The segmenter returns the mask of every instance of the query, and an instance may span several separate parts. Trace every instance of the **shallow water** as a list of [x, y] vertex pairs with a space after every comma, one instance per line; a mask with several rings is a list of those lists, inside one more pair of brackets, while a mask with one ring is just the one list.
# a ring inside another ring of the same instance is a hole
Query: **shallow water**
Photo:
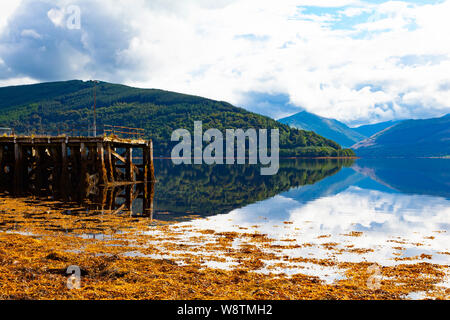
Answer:
[[[189, 166], [174, 166], [169, 160], [156, 160], [157, 183], [147, 189], [137, 186], [124, 187], [119, 190], [96, 189], [82, 197], [72, 196], [79, 201], [67, 203], [61, 208], [64, 215], [83, 216], [91, 220], [100, 219], [105, 212], [121, 215], [140, 215], [150, 210], [150, 217], [136, 219], [148, 219], [148, 230], [142, 233], [155, 237], [145, 243], [142, 248], [155, 248], [164, 254], [144, 254], [134, 247], [124, 254], [131, 257], [172, 258], [180, 265], [187, 263], [181, 255], [202, 256], [202, 264], [206, 267], [229, 269], [239, 265], [235, 258], [227, 256], [226, 249], [212, 250], [207, 246], [215, 243], [217, 234], [225, 232], [266, 235], [272, 241], [270, 246], [259, 246], [268, 257], [256, 272], [267, 273], [303, 274], [317, 276], [330, 283], [345, 277], [345, 270], [336, 267], [341, 262], [365, 262], [385, 266], [426, 262], [448, 266], [450, 262], [450, 159], [409, 159], [367, 160], [283, 160], [278, 175], [262, 177], [258, 166], [243, 165]], [[166, 234], [155, 226], [159, 221], [170, 221], [170, 243], [183, 246], [167, 250]], [[114, 238], [111, 234], [104, 235], [100, 224], [96, 233], [81, 233], [81, 238], [108, 241]], [[260, 245], [245, 235], [232, 239], [231, 247], [237, 249], [250, 245]], [[41, 216], [28, 213], [26, 217], [44, 225], [50, 223]], [[80, 233], [68, 225], [65, 233]], [[448, 276], [440, 286], [450, 287]], [[151, 190], [151, 195], [141, 195], [145, 190]], [[61, 227], [57, 226], [53, 230], [60, 231]], [[212, 231], [205, 236], [204, 230]], [[128, 202], [132, 204], [128, 207], [123, 205]], [[127, 200], [129, 194], [135, 195]], [[123, 232], [118, 230], [117, 237]]]
[[[156, 186], [155, 201], [155, 217], [159, 217], [158, 212], [165, 212], [164, 219], [173, 216], [179, 216], [182, 210], [196, 213], [208, 218], [177, 223], [194, 233], [205, 229], [223, 232], [250, 230], [264, 234], [280, 244], [295, 243], [299, 248], [278, 251], [276, 255], [294, 257], [310, 257], [316, 259], [331, 259], [344, 262], [368, 261], [382, 265], [393, 265], [401, 263], [415, 263], [423, 261], [445, 265], [450, 264], [450, 161], [443, 159], [392, 159], [388, 160], [358, 160], [353, 163], [332, 161], [284, 161], [278, 177], [260, 178], [257, 184], [238, 173], [243, 169], [233, 169], [220, 180], [213, 181], [215, 176], [196, 175], [192, 171], [188, 176], [193, 178], [185, 180], [188, 187], [185, 195], [173, 196], [173, 203], [169, 199], [164, 185]], [[325, 267], [313, 266], [303, 263], [279, 271], [290, 273], [310, 273], [331, 281], [341, 276]], [[209, 206], [207, 190], [214, 201], [221, 198], [229, 201], [218, 205], [214, 214], [215, 206]], [[262, 185], [266, 188], [266, 198], [259, 192]], [[219, 193], [222, 184], [228, 186]], [[190, 193], [198, 196], [198, 203], [194, 198]], [[157, 201], [163, 191], [162, 201]], [[230, 199], [236, 199], [235, 206]], [[265, 264], [270, 267], [270, 260]], [[241, 170], [237, 173], [232, 170]]]

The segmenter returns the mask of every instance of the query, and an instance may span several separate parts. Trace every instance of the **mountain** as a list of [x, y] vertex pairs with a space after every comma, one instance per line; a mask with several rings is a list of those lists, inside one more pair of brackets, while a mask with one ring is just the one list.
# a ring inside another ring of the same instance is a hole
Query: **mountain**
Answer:
[[360, 133], [350, 128], [346, 125], [338, 120], [326, 118], [304, 111], [303, 111], [291, 116], [277, 120], [280, 122], [295, 128], [304, 130], [313, 131], [320, 135], [333, 140], [344, 146], [349, 147], [362, 140], [366, 139], [368, 136]]
[[364, 157], [441, 157], [450, 155], [450, 114], [443, 117], [421, 120], [406, 120], [389, 127], [367, 139], [355, 144], [352, 148], [356, 150], [357, 154]]
[[[97, 100], [97, 132], [102, 133], [103, 125], [111, 125], [144, 128], [146, 138], [153, 138], [154, 144], [155, 156], [168, 156], [176, 142], [171, 142], [171, 135], [174, 130], [183, 128], [193, 132], [193, 121], [203, 121], [203, 130], [215, 127], [224, 133], [226, 129], [242, 129], [255, 128], [280, 129], [280, 156], [354, 156], [353, 151], [341, 148], [339, 144], [314, 133], [295, 129], [271, 119], [234, 106], [226, 102], [213, 100], [195, 96], [154, 89], [142, 89], [116, 84], [98, 82], [95, 89]], [[45, 83], [31, 85], [7, 87], [0, 88], [0, 126], [14, 128], [16, 133], [29, 134], [55, 134], [60, 133], [86, 135], [93, 119], [94, 82], [73, 80], [72, 81]]]
[[368, 137], [366, 138], [370, 137], [375, 134], [386, 129], [387, 128], [392, 126], [404, 120], [392, 120], [390, 121], [382, 122], [374, 124], [364, 125], [357, 127], [352, 128], [352, 130], [357, 132], [363, 136]]

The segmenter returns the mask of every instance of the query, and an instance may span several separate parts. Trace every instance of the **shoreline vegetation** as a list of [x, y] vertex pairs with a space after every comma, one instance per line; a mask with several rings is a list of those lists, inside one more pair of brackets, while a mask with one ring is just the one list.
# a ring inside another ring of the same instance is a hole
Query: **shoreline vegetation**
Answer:
[[[282, 248], [295, 248], [299, 245], [287, 240], [282, 246], [261, 233], [245, 228], [239, 232], [218, 232], [207, 229], [194, 231], [189, 226], [175, 223], [164, 223], [122, 215], [104, 214], [70, 215], [71, 208], [66, 204], [29, 198], [11, 198], [6, 195], [0, 195], [0, 211], [2, 215], [0, 238], [0, 298], [5, 299], [239, 299], [404, 299], [419, 292], [431, 299], [449, 299], [450, 289], [439, 285], [448, 274], [448, 266], [429, 263], [425, 254], [415, 258], [422, 261], [408, 263], [401, 257], [396, 265], [379, 267], [382, 278], [378, 289], [370, 289], [367, 285], [370, 276], [370, 262], [340, 262], [330, 259], [277, 257], [275, 253]], [[289, 275], [277, 272], [275, 267], [264, 273], [259, 272], [268, 261], [274, 261], [274, 266], [284, 268], [300, 262], [335, 268], [346, 275], [330, 284], [317, 277], [299, 273]], [[70, 290], [66, 287], [68, 276], [66, 270], [71, 264], [81, 268], [81, 288]], [[230, 260], [236, 262], [229, 268], [221, 268], [217, 266]], [[189, 239], [190, 243], [180, 242], [179, 236]], [[329, 250], [336, 250], [334, 243], [328, 243]], [[361, 233], [352, 233], [347, 237], [360, 237]], [[237, 247], [232, 244], [238, 240], [242, 243]], [[352, 251], [364, 249], [347, 248]], [[173, 253], [171, 257], [167, 257], [167, 253]]]

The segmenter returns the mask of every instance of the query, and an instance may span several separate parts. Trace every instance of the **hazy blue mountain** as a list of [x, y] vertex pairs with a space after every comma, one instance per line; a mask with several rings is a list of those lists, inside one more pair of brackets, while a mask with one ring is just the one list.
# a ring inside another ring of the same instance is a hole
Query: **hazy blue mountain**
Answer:
[[326, 118], [304, 111], [303, 111], [291, 116], [277, 120], [280, 122], [295, 128], [314, 132], [327, 138], [337, 142], [343, 146], [350, 146], [368, 137], [357, 132], [338, 120]]
[[375, 134], [404, 120], [392, 120], [390, 121], [382, 122], [374, 124], [364, 125], [357, 127], [351, 128], [352, 130], [357, 132], [366, 137], [370, 137]]
[[352, 147], [359, 156], [368, 157], [441, 157], [450, 155], [450, 114], [443, 117], [423, 120], [406, 120], [398, 123], [376, 134], [371, 137], [356, 144]]

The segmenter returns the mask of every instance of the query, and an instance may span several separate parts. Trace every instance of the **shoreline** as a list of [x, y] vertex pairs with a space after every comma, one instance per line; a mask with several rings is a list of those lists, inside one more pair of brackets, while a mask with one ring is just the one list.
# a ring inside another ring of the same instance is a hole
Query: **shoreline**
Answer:
[[[411, 263], [406, 262], [391, 266], [380, 265], [380, 271], [384, 277], [378, 289], [372, 290], [366, 286], [371, 275], [369, 262], [338, 262], [331, 259], [319, 259], [304, 257], [288, 259], [279, 259], [273, 254], [282, 249], [295, 248], [299, 245], [288, 241], [281, 245], [257, 231], [243, 229], [239, 232], [221, 232], [203, 228], [195, 230], [185, 224], [163, 223], [155, 225], [154, 221], [110, 214], [81, 216], [73, 216], [61, 213], [57, 203], [36, 201], [31, 198], [11, 198], [0, 195], [0, 211], [2, 215], [0, 238], [0, 296], [4, 299], [193, 299], [389, 299], [404, 299], [417, 292], [428, 292], [428, 298], [439, 299], [448, 299], [450, 290], [438, 286], [446, 276], [449, 267], [426, 262], [427, 257], [422, 257], [423, 262]], [[329, 284], [318, 277], [297, 272], [292, 274], [278, 273], [269, 268], [267, 273], [258, 272], [270, 260], [276, 261], [275, 267], [303, 263], [340, 269], [345, 277]], [[81, 289], [69, 290], [66, 286], [68, 276], [65, 271], [69, 265], [81, 266]], [[225, 264], [227, 259], [234, 259], [238, 264], [224, 269], [211, 266]], [[244, 241], [238, 249], [233, 246], [235, 241]], [[188, 236], [191, 244], [177, 240]], [[329, 250], [334, 250], [333, 243], [325, 243]], [[204, 221], [194, 216], [192, 221]], [[166, 257], [167, 252], [173, 253], [173, 257]], [[357, 233], [348, 237], [359, 237]]]

